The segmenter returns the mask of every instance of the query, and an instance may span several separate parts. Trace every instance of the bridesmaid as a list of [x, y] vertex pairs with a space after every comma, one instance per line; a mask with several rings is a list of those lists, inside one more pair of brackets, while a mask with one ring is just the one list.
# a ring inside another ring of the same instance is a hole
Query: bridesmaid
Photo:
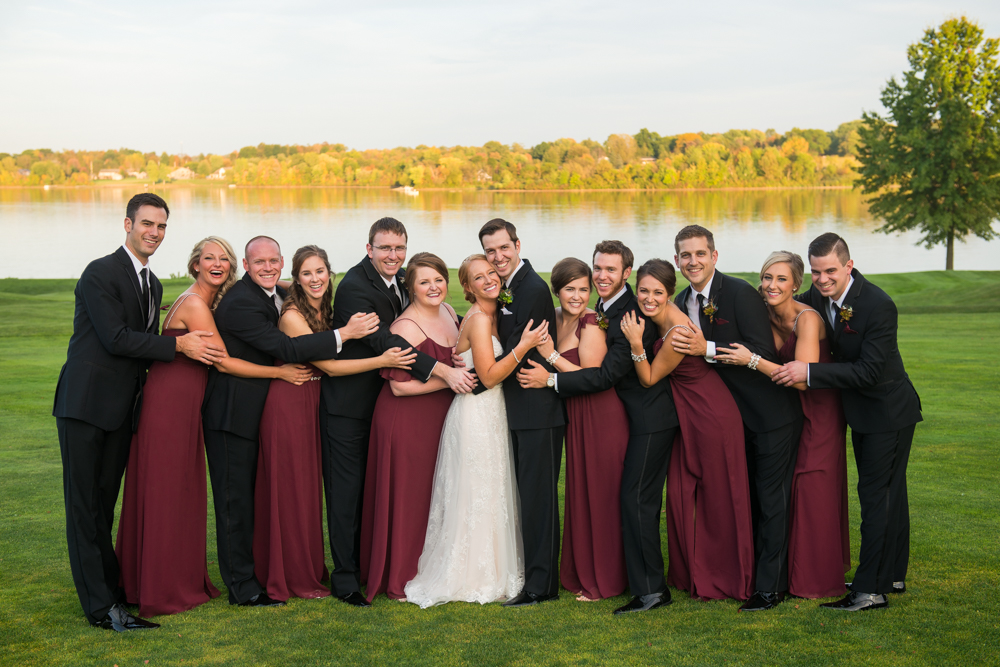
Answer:
[[[789, 593], [797, 597], [812, 598], [842, 596], [844, 592], [844, 574], [851, 568], [848, 515], [846, 453], [846, 425], [838, 389], [808, 389], [804, 383], [799, 385], [804, 421], [791, 490], [791, 519], [789, 553]], [[828, 363], [833, 361], [824, 320], [819, 313], [792, 298], [803, 282], [804, 264], [799, 255], [785, 251], [771, 253], [761, 269], [759, 290], [768, 306], [772, 330], [780, 364], [795, 360], [811, 363]], [[742, 365], [751, 364], [753, 355], [742, 345], [734, 344], [733, 348], [717, 351], [717, 359]], [[755, 365], [757, 370], [769, 376], [779, 366], [759, 358]]]
[[652, 386], [668, 374], [680, 423], [680, 432], [674, 444], [668, 477], [668, 583], [701, 599], [748, 599], [753, 592], [754, 550], [749, 487], [742, 421], [737, 405], [720, 377], [703, 358], [679, 354], [662, 342], [674, 328], [695, 329], [686, 314], [670, 301], [676, 281], [673, 267], [663, 260], [651, 259], [637, 270], [637, 297], [642, 314], [658, 329], [661, 338], [654, 346], [654, 361], [647, 361], [641, 341], [646, 322], [631, 312], [622, 320], [622, 330], [631, 345], [636, 371], [643, 386]]
[[[206, 559], [207, 487], [201, 423], [201, 408], [207, 380], [207, 367], [179, 354], [172, 363], [153, 362], [147, 377], [138, 428], [131, 445], [115, 550], [121, 565], [121, 581], [126, 601], [137, 603], [143, 616], [177, 613], [193, 608], [220, 594], [208, 577]], [[181, 336], [191, 330], [213, 331], [217, 343], [223, 345], [211, 314], [225, 292], [237, 281], [232, 249], [227, 241], [211, 235], [194, 246], [187, 269], [196, 282], [176, 300], [164, 321], [162, 335]], [[279, 368], [259, 366], [228, 356], [216, 366], [220, 371], [246, 377], [280, 378], [284, 382], [302, 384], [311, 374], [302, 366]]]
[[[613, 388], [602, 392], [569, 398], [564, 402], [567, 413], [564, 525], [560, 572], [561, 586], [578, 595], [578, 601], [592, 601], [620, 595], [628, 585], [624, 559], [620, 494], [621, 480], [629, 430], [627, 417], [622, 403]], [[586, 263], [576, 258], [565, 258], [553, 267], [550, 279], [552, 290], [561, 303], [556, 312], [558, 346], [554, 348], [551, 340], [540, 344], [537, 349], [561, 372], [570, 372], [584, 368], [600, 366], [607, 351], [606, 335], [598, 325], [595, 311], [588, 308], [592, 283], [592, 271]]]
[[[286, 601], [289, 597], [318, 598], [330, 596], [330, 589], [320, 583], [328, 577], [324, 557], [321, 439], [319, 416], [320, 382], [310, 381], [296, 386], [274, 380], [270, 386], [260, 423], [260, 450], [255, 488], [254, 537], [255, 576], [272, 599]], [[279, 329], [288, 336], [293, 337], [331, 329], [333, 281], [327, 253], [314, 244], [297, 249], [292, 259], [292, 277], [279, 321]], [[367, 359], [314, 361], [308, 368], [309, 380], [317, 380], [325, 373], [331, 376], [348, 375], [386, 367], [406, 367], [416, 355], [391, 347], [381, 356]], [[276, 368], [286, 368], [280, 360]]]
[[[384, 369], [381, 375], [387, 379], [379, 395], [372, 421], [364, 496], [361, 538], [361, 562], [362, 582], [367, 581], [366, 596], [370, 603], [377, 594], [384, 592], [390, 599], [405, 600], [404, 586], [417, 575], [417, 567], [424, 543], [441, 431], [454, 395], [442, 380], [434, 377], [425, 383], [413, 381], [406, 371]], [[448, 270], [441, 258], [424, 251], [413, 256], [407, 265], [405, 283], [411, 303], [389, 329], [413, 344], [415, 348], [448, 365], [454, 365], [452, 357], [459, 333], [457, 314], [445, 300], [448, 293]]]

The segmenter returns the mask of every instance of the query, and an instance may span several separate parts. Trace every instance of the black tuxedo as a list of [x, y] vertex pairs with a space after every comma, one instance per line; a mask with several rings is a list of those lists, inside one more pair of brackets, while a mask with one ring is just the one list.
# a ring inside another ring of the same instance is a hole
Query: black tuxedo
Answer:
[[[525, 591], [542, 596], [558, 594], [559, 585], [559, 523], [557, 490], [565, 428], [565, 419], [560, 397], [548, 389], [523, 389], [516, 380], [516, 372], [527, 365], [527, 359], [532, 359], [550, 371], [554, 371], [537, 350], [533, 348], [502, 384], [513, 448], [515, 469], [520, 501], [521, 521], [525, 555]], [[498, 336], [503, 348], [502, 359], [516, 347], [529, 320], [537, 327], [543, 320], [548, 320], [550, 337], [556, 341], [555, 311], [549, 287], [533, 269], [527, 260], [521, 259], [523, 265], [518, 268], [507, 286], [513, 296], [511, 303], [502, 307], [498, 314]]]
[[157, 335], [162, 286], [150, 272], [148, 297], [143, 299], [141, 286], [128, 252], [122, 246], [112, 254], [89, 263], [75, 287], [74, 329], [56, 389], [53, 413], [57, 422], [62, 460], [68, 548], [73, 579], [86, 616], [92, 624], [103, 618], [120, 597], [119, 568], [111, 537], [114, 513], [142, 395], [142, 389], [150, 361], [173, 361], [175, 354], [176, 339]]
[[[735, 399], [743, 418], [754, 527], [756, 566], [755, 589], [767, 592], [787, 591], [790, 493], [802, 424], [801, 404], [796, 390], [777, 385], [762, 373], [743, 366], [715, 364], [715, 368]], [[700, 310], [695, 324], [701, 328], [707, 341], [713, 341], [717, 349], [739, 343], [768, 361], [778, 363], [767, 309], [760, 294], [745, 281], [715, 271], [708, 299], [716, 306], [716, 312], [710, 317]], [[690, 285], [677, 295], [674, 303], [687, 314], [687, 300], [692, 291]]]
[[[598, 392], [613, 387], [624, 404], [629, 420], [629, 441], [623, 469], [621, 497], [625, 554], [630, 588], [633, 595], [641, 596], [666, 590], [659, 526], [664, 486], [678, 423], [669, 383], [666, 378], [650, 388], [644, 388], [639, 381], [631, 356], [631, 346], [621, 330], [621, 321], [626, 313], [637, 311], [638, 304], [630, 286], [626, 285], [626, 291], [604, 311], [608, 319], [607, 338], [607, 353], [600, 367], [558, 374], [558, 391], [565, 397]], [[642, 344], [650, 358], [658, 333], [655, 325], [647, 321]]]
[[809, 364], [809, 387], [814, 388], [840, 388], [846, 420], [850, 426], [859, 478], [858, 492], [862, 515], [860, 559], [854, 580], [854, 590], [873, 593], [890, 593], [893, 581], [905, 581], [909, 551], [909, 519], [906, 482], [906, 467], [916, 423], [922, 420], [920, 400], [904, 368], [897, 342], [898, 316], [894, 303], [884, 291], [866, 280], [858, 270], [852, 270], [853, 279], [842, 305], [853, 310], [849, 321], [837, 316], [831, 325], [828, 300], [814, 286], [799, 299], [823, 314], [835, 363]]
[[[254, 577], [253, 545], [253, 494], [259, 445], [259, 424], [270, 384], [268, 378], [240, 378], [211, 368], [209, 374], [203, 411], [205, 446], [211, 476], [215, 509], [220, 570], [228, 589], [230, 603], [244, 602], [263, 591]], [[292, 338], [278, 330], [279, 315], [274, 301], [246, 274], [224, 295], [215, 312], [216, 325], [230, 356], [265, 366], [273, 365], [275, 359], [296, 363], [336, 357], [336, 338], [333, 330]], [[278, 295], [284, 296], [284, 291], [277, 287]]]
[[[361, 505], [372, 416], [378, 396], [385, 382], [377, 369], [363, 373], [337, 377], [324, 377], [322, 381], [321, 418], [323, 437], [322, 460], [329, 536], [334, 567], [331, 577], [331, 589], [334, 595], [343, 596], [359, 590]], [[363, 359], [378, 356], [391, 347], [412, 347], [404, 338], [390, 332], [389, 326], [409, 303], [404, 286], [405, 270], [401, 269], [396, 276], [400, 299], [394, 296], [367, 256], [345, 273], [338, 285], [335, 298], [334, 327], [344, 326], [355, 313], [377, 313], [380, 322], [378, 331], [364, 338], [344, 342], [339, 359]], [[437, 361], [419, 351], [410, 372], [418, 380], [427, 381]]]

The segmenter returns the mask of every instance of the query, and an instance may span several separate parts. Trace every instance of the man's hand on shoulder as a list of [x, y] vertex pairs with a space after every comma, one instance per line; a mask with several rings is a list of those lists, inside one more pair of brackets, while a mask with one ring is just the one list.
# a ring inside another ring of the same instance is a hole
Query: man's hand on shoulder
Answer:
[[207, 331], [197, 330], [176, 338], [175, 349], [192, 359], [208, 365], [212, 365], [227, 356], [222, 345], [209, 339], [215, 334]]
[[352, 339], [359, 339], [374, 333], [378, 330], [380, 321], [377, 313], [368, 313], [361, 312], [353, 314], [347, 324], [339, 329], [341, 341], [345, 342]]

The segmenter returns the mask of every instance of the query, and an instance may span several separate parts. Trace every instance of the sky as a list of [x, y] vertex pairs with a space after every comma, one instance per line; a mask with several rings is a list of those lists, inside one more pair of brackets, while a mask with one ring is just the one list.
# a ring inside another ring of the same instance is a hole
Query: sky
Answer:
[[805, 2], [593, 2], [587, 1], [479, 2], [443, 0], [439, 2], [173, 1], [169, 2], [51, 0], [28, 3], [0, 0], [0, 153], [32, 148], [93, 150], [126, 147], [146, 152], [225, 153], [259, 143], [342, 143], [357, 149], [426, 145], [481, 145], [491, 140], [528, 146], [562, 137], [603, 140], [612, 133], [634, 133], [644, 127], [664, 135], [695, 131], [720, 132], [735, 128], [786, 131], [792, 127], [832, 129], [868, 110], [879, 110], [879, 88], [906, 69], [906, 46], [949, 17], [964, 15], [978, 22], [988, 36], [1000, 37], [1000, 2]]

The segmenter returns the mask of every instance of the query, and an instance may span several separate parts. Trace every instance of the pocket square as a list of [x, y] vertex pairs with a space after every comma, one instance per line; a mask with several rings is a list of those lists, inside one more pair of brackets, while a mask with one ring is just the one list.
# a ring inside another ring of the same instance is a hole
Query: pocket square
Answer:
[[850, 328], [849, 324], [845, 323], [845, 327], [843, 331], [843, 333], [848, 334], [855, 334], [859, 333], [857, 331]]
[[728, 320], [727, 320], [720, 318], [715, 318], [715, 324], [722, 325], [729, 324]]
[[502, 307], [501, 312], [502, 314], [507, 315], [511, 315], [514, 314], [505, 307]]

